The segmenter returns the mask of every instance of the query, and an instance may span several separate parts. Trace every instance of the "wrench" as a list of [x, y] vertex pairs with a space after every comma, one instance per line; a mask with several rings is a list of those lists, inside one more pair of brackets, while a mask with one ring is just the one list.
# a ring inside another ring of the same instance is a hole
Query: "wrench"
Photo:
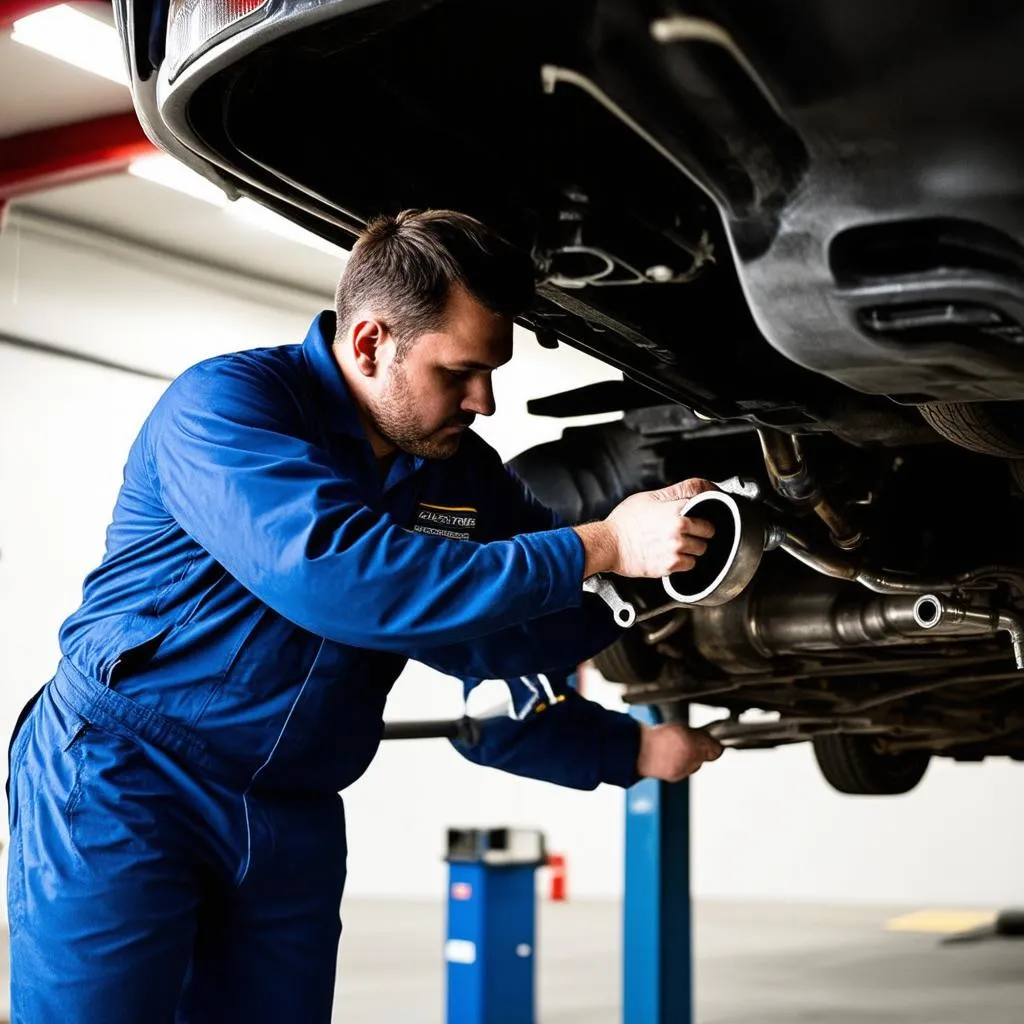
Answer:
[[599, 573], [586, 579], [583, 584], [584, 590], [595, 594], [603, 600], [612, 611], [617, 624], [624, 628], [629, 628], [636, 622], [637, 614], [634, 605], [621, 598], [614, 586], [609, 580]]

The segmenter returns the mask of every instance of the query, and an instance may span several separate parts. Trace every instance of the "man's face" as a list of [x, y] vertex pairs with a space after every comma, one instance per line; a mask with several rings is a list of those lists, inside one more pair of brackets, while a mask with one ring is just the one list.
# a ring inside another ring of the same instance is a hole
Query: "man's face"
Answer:
[[494, 369], [510, 360], [512, 353], [512, 319], [491, 313], [461, 288], [453, 287], [447, 304], [445, 321], [440, 330], [418, 336], [399, 361], [395, 359], [395, 342], [391, 339], [380, 353], [381, 375], [371, 411], [377, 431], [398, 448], [413, 455], [446, 460], [457, 452], [463, 433], [477, 415], [490, 416], [495, 409], [491, 378]]

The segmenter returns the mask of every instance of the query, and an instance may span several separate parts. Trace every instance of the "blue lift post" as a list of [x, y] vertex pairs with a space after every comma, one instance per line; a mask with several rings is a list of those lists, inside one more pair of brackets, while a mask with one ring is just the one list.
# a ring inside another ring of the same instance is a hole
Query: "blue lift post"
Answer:
[[544, 838], [539, 831], [522, 829], [449, 829], [448, 838], [449, 881], [446, 959], [446, 1024], [535, 1024], [536, 903], [535, 872], [545, 861]]
[[[693, 1024], [692, 918], [690, 885], [689, 782], [669, 784], [646, 778], [626, 791], [624, 908], [623, 921], [623, 1024]], [[646, 724], [656, 724], [663, 720], [657, 709], [637, 706], [630, 713]]]

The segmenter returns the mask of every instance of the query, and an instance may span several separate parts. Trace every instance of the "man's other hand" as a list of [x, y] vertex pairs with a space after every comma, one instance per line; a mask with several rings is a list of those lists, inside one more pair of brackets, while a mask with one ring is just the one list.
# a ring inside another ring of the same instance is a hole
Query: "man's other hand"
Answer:
[[623, 500], [603, 522], [588, 524], [576, 528], [584, 544], [586, 555], [584, 576], [600, 572], [610, 572], [629, 577], [657, 578], [676, 572], [692, 569], [697, 559], [706, 550], [706, 540], [714, 534], [713, 526], [704, 520], [681, 517], [681, 511], [686, 501], [702, 492], [716, 489], [714, 484], [704, 479], [692, 478], [659, 490], [638, 493]]
[[675, 723], [642, 727], [641, 741], [637, 764], [638, 774], [644, 778], [655, 778], [665, 782], [678, 782], [692, 775], [706, 762], [717, 760], [723, 752], [723, 746], [707, 732]]

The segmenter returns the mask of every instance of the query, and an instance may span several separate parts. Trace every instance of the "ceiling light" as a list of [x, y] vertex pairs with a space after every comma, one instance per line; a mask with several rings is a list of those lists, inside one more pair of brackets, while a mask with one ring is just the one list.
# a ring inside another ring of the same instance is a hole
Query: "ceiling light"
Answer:
[[40, 11], [14, 21], [11, 38], [15, 41], [127, 87], [129, 83], [124, 63], [124, 57], [115, 29], [106, 23], [63, 3]]
[[284, 239], [311, 247], [334, 257], [344, 259], [348, 255], [345, 250], [247, 198], [231, 202], [220, 188], [182, 163], [165, 154], [155, 154], [133, 160], [127, 168], [131, 174], [206, 202], [223, 209], [237, 220], [274, 234]]
[[338, 258], [346, 258], [348, 254], [346, 250], [303, 228], [277, 213], [243, 197], [226, 208], [227, 212], [238, 219], [289, 240], [303, 244]]
[[180, 192], [220, 207], [227, 207], [228, 200], [223, 191], [215, 184], [177, 160], [161, 153], [136, 159], [129, 164], [128, 171], [133, 175]]

